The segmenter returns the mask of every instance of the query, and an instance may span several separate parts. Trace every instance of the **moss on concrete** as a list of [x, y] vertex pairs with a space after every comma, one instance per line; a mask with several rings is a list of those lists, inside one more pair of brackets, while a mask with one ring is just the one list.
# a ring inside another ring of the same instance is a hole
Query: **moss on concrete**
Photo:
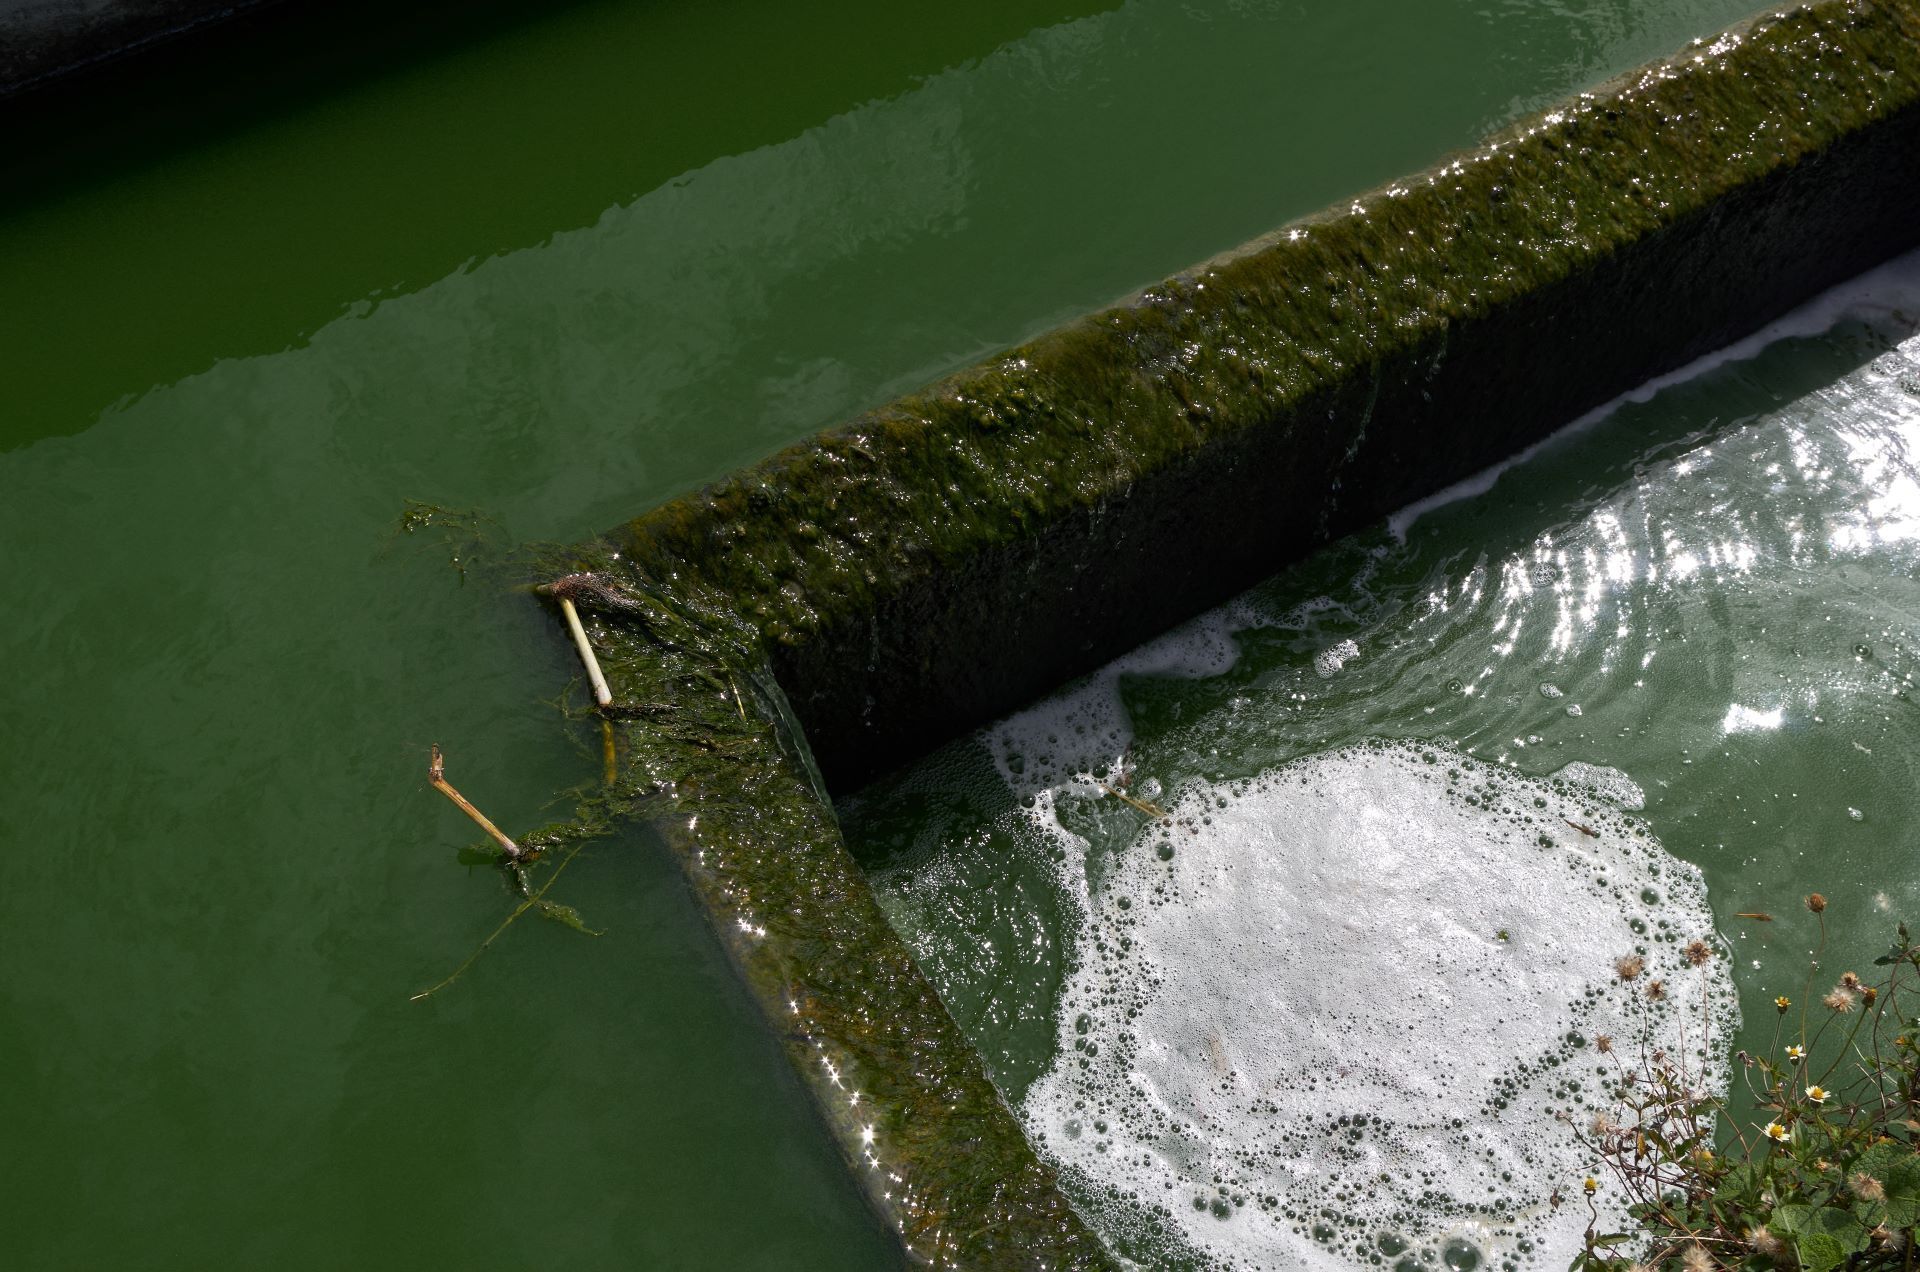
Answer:
[[844, 790], [1117, 654], [1342, 534], [1500, 458], [1594, 405], [1752, 330], [1814, 292], [1920, 239], [1920, 0], [1827, 0], [1752, 23], [1572, 101], [1434, 169], [1282, 230], [642, 516], [567, 560], [607, 668], [620, 742], [616, 778], [583, 820], [645, 816], [674, 852], [856, 1172], [915, 1259], [966, 1267], [1108, 1267], [878, 906], [841, 840], [812, 759]]
[[1831, 0], [1759, 20], [1567, 103], [1442, 165], [1296, 224], [635, 519], [611, 537], [657, 578], [696, 575], [732, 597], [762, 634], [831, 784], [844, 790], [1105, 660], [1350, 529], [1481, 467], [1602, 401], [1753, 329], [1814, 292], [1920, 239], [1920, 4], [1913, 0]]
[[1067, 1203], [987, 1077], [983, 1061], [958, 1029], [880, 909], [851, 855], [754, 634], [718, 595], [698, 588], [666, 592], [604, 555], [587, 551], [555, 564], [580, 570], [555, 585], [578, 606], [616, 700], [603, 714], [615, 736], [606, 785], [586, 799], [572, 824], [545, 828], [524, 840], [547, 849], [637, 818], [676, 856], [753, 998], [759, 1003], [859, 1181], [912, 1260], [937, 1266], [1104, 1269], [1114, 1264]]

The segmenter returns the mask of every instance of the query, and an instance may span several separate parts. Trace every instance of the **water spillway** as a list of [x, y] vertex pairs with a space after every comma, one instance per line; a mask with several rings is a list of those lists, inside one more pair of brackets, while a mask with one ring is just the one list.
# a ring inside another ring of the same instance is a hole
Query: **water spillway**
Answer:
[[1552, 110], [1444, 166], [1363, 195], [788, 451], [751, 470], [639, 517], [610, 539], [652, 574], [690, 571], [727, 593], [761, 631], [830, 786], [846, 790], [1229, 596], [1282, 562], [1481, 468], [1617, 394], [1725, 344], [1915, 241], [1914, 9], [1889, 5], [1814, 6], [1753, 24]]
[[1892, 3], [1822, 3], [1759, 19], [1564, 104], [1438, 167], [1350, 200], [640, 517], [561, 562], [615, 685], [620, 767], [608, 798], [642, 810], [671, 845], [869, 1193], [920, 1259], [969, 1265], [1101, 1266], [1108, 1257], [1064, 1200], [845, 851], [828, 801], [1235, 593], [1280, 565], [1490, 464], [1604, 401], [1750, 332], [1820, 290], [1912, 245], [1920, 235], [1920, 8]]
[[[588, 845], [556, 887], [602, 937], [522, 921], [449, 992], [409, 1003], [471, 953], [515, 904], [496, 873], [456, 865], [473, 828], [421, 779], [436, 741], [459, 788], [517, 838], [548, 818], [552, 792], [602, 776], [600, 720], [556, 730], [552, 700], [578, 662], [552, 615], [503, 585], [531, 577], [501, 542], [574, 542], [1302, 214], [1338, 202], [1743, 16], [1757, 0], [1258, 4], [1004, 0], [902, 14], [897, 6], [600, 0], [532, 8], [501, 38], [382, 43], [350, 74], [323, 48], [299, 84], [250, 60], [239, 88], [211, 56], [172, 93], [81, 99], [138, 136], [110, 148], [64, 110], [33, 117], [61, 164], [48, 180], [14, 181], [0, 215], [0, 505], [10, 620], [0, 631], [0, 733], [15, 870], [0, 902], [9, 974], [0, 1006], [1, 1110], [18, 1161], [0, 1248], [18, 1266], [535, 1267], [898, 1267], [900, 1241], [880, 1223], [673, 857], [637, 826]], [[1669, 596], [1630, 597], [1633, 635], [1661, 620], [1657, 645], [1626, 644], [1603, 685], [1555, 668], [1559, 704], [1525, 683], [1526, 640], [1489, 681], [1471, 654], [1511, 612], [1541, 636], [1611, 578], [1617, 543], [1638, 533], [1639, 409], [1594, 430], [1578, 464], [1518, 469], [1489, 496], [1415, 522], [1409, 550], [1449, 553], [1448, 613], [1418, 627], [1400, 676], [1383, 632], [1339, 623], [1245, 631], [1238, 670], [1183, 686], [1215, 705], [1193, 748], [1248, 759], [1212, 730], [1274, 658], [1303, 657], [1278, 756], [1346, 744], [1315, 716], [1326, 699], [1413, 732], [1430, 729], [1511, 757], [1540, 778], [1562, 752], [1632, 772], [1671, 851], [1705, 863], [1753, 1020], [1771, 975], [1745, 966], [1810, 944], [1793, 890], [1822, 889], [1847, 916], [1882, 887], [1910, 919], [1911, 799], [1896, 698], [1883, 691], [1886, 735], [1805, 717], [1810, 675], [1889, 690], [1857, 644], [1904, 672], [1899, 640], [1833, 593], [1783, 587], [1681, 608], [1691, 642], [1667, 633]], [[837, 805], [842, 836], [1003, 1097], [1021, 1111], [984, 1021], [1013, 999], [971, 1000], [896, 908], [858, 800]], [[1624, 492], [1591, 534], [1559, 536], [1565, 578], [1519, 611], [1505, 600], [1538, 570], [1528, 510], [1595, 482]], [[1745, 435], [1738, 421], [1822, 381], [1731, 371], [1678, 430]], [[1790, 432], [1683, 479], [1703, 502], [1734, 472], [1767, 491], [1802, 452]], [[1175, 785], [1154, 740], [1190, 698], [1128, 677], [1140, 773]], [[1707, 576], [1745, 534], [1717, 496], [1679, 536]], [[408, 499], [487, 512], [478, 540], [395, 526]], [[961, 901], [1018, 898], [1018, 859], [992, 838]], [[1337, 595], [1352, 538], [1315, 554], [1285, 586]], [[982, 929], [1002, 967], [1042, 958], [1013, 926]], [[697, 708], [733, 689], [718, 668], [674, 691]], [[1845, 575], [1897, 599], [1899, 578], [1849, 557]], [[1658, 696], [1672, 728], [1643, 738], [1633, 709]], [[1351, 639], [1361, 652], [1324, 681], [1309, 663]], [[1828, 740], [1805, 773], [1753, 767]], [[1105, 795], [1085, 803], [1120, 829], [1143, 816]], [[895, 1131], [872, 1116], [878, 1157], [897, 1162]], [[1486, 591], [1469, 578], [1477, 536], [1490, 554]], [[1780, 918], [1748, 933], [1730, 912], [1753, 908]]]

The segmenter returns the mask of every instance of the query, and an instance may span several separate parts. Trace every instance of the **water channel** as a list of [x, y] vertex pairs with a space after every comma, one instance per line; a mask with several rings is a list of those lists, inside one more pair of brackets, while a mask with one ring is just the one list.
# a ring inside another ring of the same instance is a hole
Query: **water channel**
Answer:
[[[638, 835], [605, 844], [572, 867], [569, 897], [606, 936], [522, 925], [452, 992], [421, 1006], [407, 996], [450, 970], [501, 918], [499, 879], [454, 864], [469, 831], [423, 782], [426, 746], [441, 743], [459, 784], [509, 828], [544, 820], [552, 793], [592, 772], [551, 706], [574, 671], [545, 616], [488, 569], [520, 542], [575, 540], [727, 469], [1331, 200], [1431, 161], [1511, 118], [1741, 17], [1743, 2], [1474, 3], [978, 4], [934, 17], [863, 3], [835, 8], [585, 0], [333, 79], [254, 87], [246, 113], [222, 111], [217, 85], [158, 82], [154, 126], [111, 148], [37, 120], [37, 166], [0, 201], [0, 558], [10, 618], [0, 635], [0, 754], [11, 878], [0, 898], [0, 1114], [14, 1166], [0, 1247], [12, 1266], [887, 1267], [894, 1259], [666, 860]], [[1616, 552], [1592, 519], [1705, 446], [1764, 490], [1778, 462], [1817, 538], [1868, 496], [1839, 454], [1831, 479], [1802, 479], [1793, 454], [1786, 403], [1879, 373], [1864, 333], [1803, 347], [1770, 380], [1735, 371], [1592, 435], [1592, 452], [1414, 523], [1407, 544], [1350, 544], [1274, 584], [1274, 615], [1323, 593], [1333, 605], [1238, 632], [1233, 666], [1203, 680], [1125, 682], [1137, 764], [1165, 785], [1238, 779], [1369, 736], [1440, 738], [1534, 778], [1578, 757], [1628, 772], [1667, 851], [1703, 865], [1715, 909], [1821, 882], [1856, 905], [1884, 890], [1906, 776], [1881, 738], [1899, 727], [1906, 638], [1879, 545], [1806, 560], [1774, 522], [1730, 530], [1702, 485], [1674, 496], [1704, 582], [1669, 594], [1640, 574], [1598, 588], [1594, 614], [1627, 634], [1491, 657], [1488, 631], [1509, 610], [1526, 642], [1549, 639], [1534, 610]], [[944, 968], [950, 999], [1016, 1089], [1039, 1075], [1052, 1006], [1004, 1041]], [[1510, 602], [1505, 574], [1549, 529], [1573, 543], [1564, 578]], [[473, 536], [402, 531], [408, 499], [484, 513]], [[1739, 571], [1709, 555], [1723, 538], [1790, 563]], [[1350, 639], [1360, 653], [1321, 680], [1311, 660]], [[1718, 731], [1734, 705], [1778, 726]]]
[[[1596, 1035], [1671, 1051], [1724, 1091], [1728, 1048], [1767, 1049], [1780, 996], [1802, 997], [1820, 926], [1801, 898], [1819, 890], [1839, 921], [1822, 966], [1867, 968], [1920, 898], [1912, 866], [1916, 654], [1920, 647], [1920, 260], [1911, 256], [1833, 292], [1768, 331], [1574, 424], [1514, 463], [1353, 537], [1088, 679], [856, 797], [842, 815], [889, 911], [1082, 1205], [1147, 1266], [1335, 1267], [1373, 1262], [1561, 1268], [1579, 1247], [1585, 1209], [1551, 1206], [1550, 1193], [1573, 1195], [1595, 1162], [1554, 1115], [1603, 1108]], [[1615, 960], [1638, 955], [1680, 1008], [1653, 1012]], [[1702, 972], [1680, 955], [1698, 937], [1722, 953]]]

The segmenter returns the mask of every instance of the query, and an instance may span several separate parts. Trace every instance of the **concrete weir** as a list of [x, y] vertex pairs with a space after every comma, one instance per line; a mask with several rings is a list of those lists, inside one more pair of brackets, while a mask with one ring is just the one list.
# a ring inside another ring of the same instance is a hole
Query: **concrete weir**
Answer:
[[840, 838], [829, 799], [1116, 656], [1324, 544], [1503, 457], [1607, 399], [1753, 331], [1819, 290], [1920, 242], [1920, 0], [1822, 0], [1762, 17], [1558, 106], [1444, 163], [1295, 224], [641, 516], [559, 561], [611, 682], [608, 802], [647, 821], [676, 855], [862, 1182], [915, 1261], [970, 1267], [1102, 1267], [1111, 1259], [1077, 1217], [877, 905]]

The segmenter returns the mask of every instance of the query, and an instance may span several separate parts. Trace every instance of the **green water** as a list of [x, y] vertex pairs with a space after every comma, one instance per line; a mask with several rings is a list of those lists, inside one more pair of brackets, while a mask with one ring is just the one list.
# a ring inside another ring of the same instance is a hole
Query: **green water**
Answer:
[[[888, 910], [1010, 1098], [1021, 1102], [1055, 1065], [1070, 980], [1116, 932], [1108, 880], [1143, 855], [1213, 852], [1209, 889], [1180, 893], [1191, 932], [1235, 932], [1226, 946], [1145, 947], [1139, 973], [1191, 988], [1194, 958], [1229, 958], [1266, 935], [1260, 916], [1313, 908], [1270, 888], [1271, 902], [1230, 899], [1254, 859], [1299, 850], [1296, 874], [1316, 869], [1317, 799], [1348, 799], [1360, 810], [1334, 834], [1334, 878], [1419, 879], [1399, 857], [1424, 827], [1394, 826], [1398, 803], [1421, 797], [1418, 782], [1367, 786], [1354, 762], [1326, 762], [1380, 738], [1411, 741], [1472, 775], [1474, 761], [1549, 780], [1574, 762], [1617, 770], [1640, 789], [1626, 804], [1669, 852], [1702, 868], [1712, 914], [1673, 914], [1678, 941], [1718, 934], [1746, 1022], [1731, 1045], [1765, 1053], [1776, 1028], [1775, 995], [1807, 1000], [1809, 956], [1824, 938], [1803, 897], [1825, 894], [1829, 935], [1811, 997], [1886, 950], [1895, 922], [1920, 915], [1914, 820], [1920, 726], [1920, 257], [1908, 257], [1795, 320], [1801, 330], [1583, 423], [1500, 474], [1492, 486], [1342, 542], [1259, 587], [1219, 614], [1060, 697], [964, 741], [849, 801], [842, 819]], [[1436, 923], [1418, 895], [1396, 890], [1388, 907], [1344, 912], [1371, 932], [1365, 948], [1404, 948], [1409, 977], [1451, 958], [1462, 940], [1428, 940], [1405, 925]], [[1563, 920], [1560, 894], [1520, 848], [1505, 884], [1517, 894], [1492, 946], [1525, 951]], [[1282, 1002], [1324, 991], [1298, 969], [1315, 967], [1315, 931], [1281, 922], [1263, 966]], [[1458, 986], [1458, 1030], [1437, 1052], [1458, 1066], [1528, 1002], [1522, 971], [1512, 970], [1514, 997], [1488, 1015]], [[1603, 982], [1644, 927], [1632, 911], [1580, 937]], [[1122, 781], [1169, 808], [1213, 810], [1165, 836], [1100, 787]], [[1177, 1059], [1184, 1038], [1135, 1023], [1147, 1083], [1206, 1063]], [[1259, 802], [1256, 820], [1231, 809], [1248, 782], [1278, 771], [1314, 775]], [[1242, 1018], [1217, 1027], [1245, 1047], [1303, 1045]], [[1576, 850], [1592, 832], [1553, 814], [1548, 827]], [[1378, 1022], [1426, 1018], [1387, 992]], [[1451, 828], [1431, 852], [1477, 852]], [[1649, 957], [1669, 976], [1680, 960], [1655, 943]], [[1539, 1187], [1578, 1188], [1574, 1172]]]
[[[152, 123], [125, 146], [98, 146], [29, 117], [0, 211], [0, 576], [7, 598], [0, 740], [9, 882], [0, 899], [0, 1123], [10, 1164], [0, 1254], [10, 1266], [864, 1267], [893, 1260], [667, 862], [639, 838], [609, 842], [571, 868], [565, 890], [606, 936], [521, 927], [440, 1000], [406, 1001], [464, 957], [506, 910], [498, 879], [453, 864], [470, 831], [423, 781], [427, 744], [444, 745], [453, 779], [510, 831], [534, 824], [553, 792], [594, 772], [549, 705], [574, 670], [548, 621], [489, 571], [514, 543], [578, 538], [805, 433], [1330, 200], [1423, 163], [1521, 112], [1739, 17], [1742, 3], [1404, 4], [972, 5], [936, 17], [873, 5], [579, 3], [330, 79], [249, 71], [245, 112], [222, 111], [219, 81], [160, 79], [109, 116]], [[482, 510], [493, 526], [477, 552], [395, 529], [407, 498]]]

